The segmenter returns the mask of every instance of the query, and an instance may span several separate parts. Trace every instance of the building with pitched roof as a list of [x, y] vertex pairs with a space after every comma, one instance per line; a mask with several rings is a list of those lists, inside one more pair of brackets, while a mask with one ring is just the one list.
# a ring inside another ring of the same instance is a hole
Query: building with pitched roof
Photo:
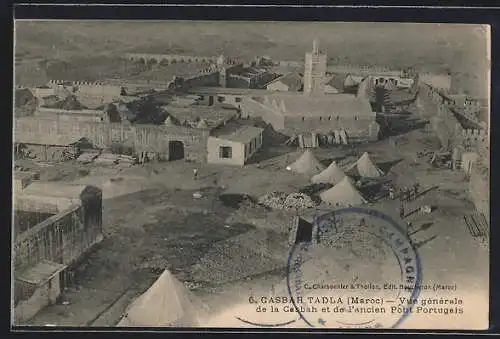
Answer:
[[296, 96], [276, 94], [270, 94], [263, 97], [247, 99], [242, 102], [242, 108], [246, 115], [259, 116], [276, 130], [291, 136], [303, 133], [315, 132], [321, 135], [330, 135], [336, 130], [344, 130], [351, 141], [358, 140], [374, 140], [378, 139], [379, 126], [376, 122], [376, 113], [372, 111], [369, 101], [365, 98], [347, 94], [336, 94], [320, 96]]

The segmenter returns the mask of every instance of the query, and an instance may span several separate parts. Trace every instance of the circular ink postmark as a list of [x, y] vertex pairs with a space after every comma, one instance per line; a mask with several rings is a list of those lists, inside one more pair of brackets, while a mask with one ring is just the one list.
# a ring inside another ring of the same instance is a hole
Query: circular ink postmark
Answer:
[[315, 218], [312, 225], [312, 240], [293, 245], [289, 255], [287, 269], [287, 282], [288, 292], [295, 308], [301, 319], [310, 327], [329, 328], [397, 328], [412, 312], [412, 307], [419, 295], [422, 276], [420, 262], [417, 251], [409, 239], [405, 230], [387, 215], [373, 209], [350, 207], [332, 211]]

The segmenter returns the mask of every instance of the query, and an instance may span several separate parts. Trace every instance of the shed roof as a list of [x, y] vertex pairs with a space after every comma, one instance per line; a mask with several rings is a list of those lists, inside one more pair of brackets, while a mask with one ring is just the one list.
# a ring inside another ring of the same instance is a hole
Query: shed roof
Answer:
[[342, 91], [344, 87], [344, 83], [346, 76], [346, 74], [342, 73], [336, 73], [332, 75], [334, 76], [329, 77], [326, 82], [325, 85], [327, 85], [337, 89], [340, 91]]
[[372, 111], [369, 101], [350, 94], [336, 94], [321, 96], [314, 96], [298, 95], [292, 96], [288, 95], [272, 94], [265, 97], [264, 104], [275, 111], [279, 111], [286, 116], [323, 116], [327, 115], [344, 116], [351, 116], [355, 115], [362, 116], [369, 116], [376, 115]]
[[209, 127], [214, 127], [218, 125], [222, 122], [230, 120], [237, 116], [238, 110], [234, 107], [230, 109], [221, 107], [221, 108], [208, 107], [204, 106], [191, 105], [186, 107], [182, 107], [173, 105], [166, 105], [165, 108], [168, 113], [173, 115], [180, 121], [184, 120], [189, 121], [193, 120], [197, 118], [204, 119], [208, 126]]
[[39, 263], [23, 272], [18, 276], [17, 275], [16, 279], [30, 284], [37, 285], [41, 285], [49, 280], [58, 273], [62, 271], [66, 268], [66, 265], [61, 264], [46, 260], [41, 260]]
[[266, 85], [266, 86], [277, 82], [280, 82], [288, 86], [289, 90], [292, 91], [298, 91], [301, 89], [302, 85], [302, 77], [296, 72], [291, 72], [289, 73], [284, 75], [276, 79], [275, 79]]
[[84, 191], [90, 186], [84, 185], [78, 185], [61, 183], [53, 182], [33, 182], [23, 190], [23, 195], [36, 195], [53, 197], [60, 198], [79, 199]]
[[264, 129], [248, 125], [244, 125], [236, 123], [230, 123], [214, 131], [212, 136], [223, 139], [236, 142], [247, 143], [262, 133]]

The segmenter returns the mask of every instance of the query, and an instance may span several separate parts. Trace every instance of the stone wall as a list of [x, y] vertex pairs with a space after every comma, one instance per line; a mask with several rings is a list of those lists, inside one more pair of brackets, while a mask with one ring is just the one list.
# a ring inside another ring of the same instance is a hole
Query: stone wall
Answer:
[[178, 141], [182, 142], [184, 149], [184, 157], [189, 160], [202, 162], [206, 162], [206, 148], [207, 142], [210, 132], [208, 129], [200, 129], [177, 126], [173, 127], [167, 126], [139, 125], [134, 128], [134, 143], [136, 152], [145, 152], [158, 153], [161, 159], [169, 160], [170, 142], [174, 141]]

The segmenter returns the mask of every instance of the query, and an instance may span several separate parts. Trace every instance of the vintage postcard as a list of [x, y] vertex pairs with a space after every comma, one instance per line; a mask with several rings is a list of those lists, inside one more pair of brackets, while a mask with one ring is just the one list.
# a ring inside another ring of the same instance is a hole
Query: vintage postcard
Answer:
[[12, 318], [15, 325], [97, 327], [289, 328], [320, 329], [365, 328], [438, 329], [458, 330], [487, 329], [489, 314], [490, 32], [489, 25], [399, 23], [184, 21], [15, 21], [15, 69], [12, 258]]

